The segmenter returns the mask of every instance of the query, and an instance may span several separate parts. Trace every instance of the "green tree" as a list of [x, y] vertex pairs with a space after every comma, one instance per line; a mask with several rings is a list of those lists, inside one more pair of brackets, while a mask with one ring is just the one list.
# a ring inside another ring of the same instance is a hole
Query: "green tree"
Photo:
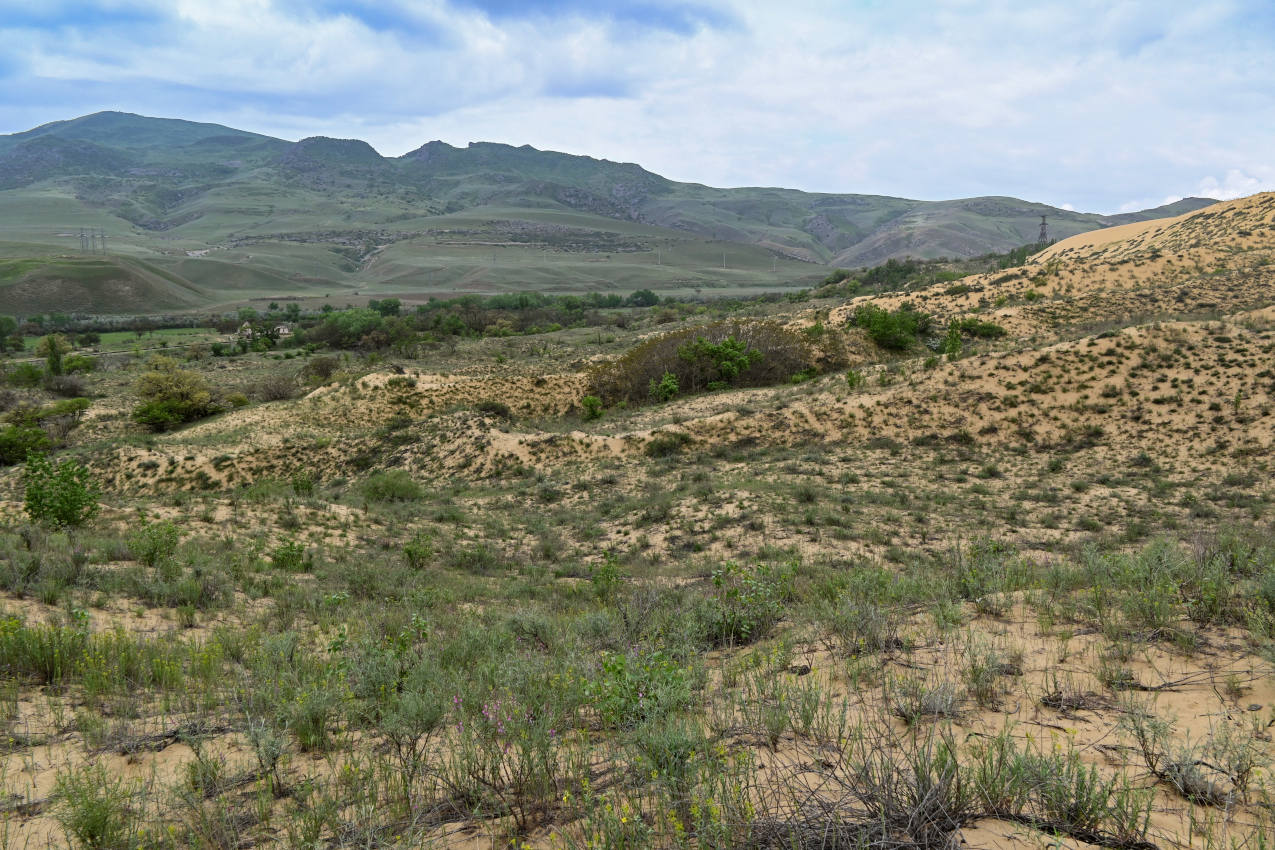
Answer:
[[43, 337], [37, 342], [34, 351], [37, 356], [45, 357], [47, 373], [55, 376], [64, 374], [64, 365], [63, 361], [64, 355], [71, 351], [72, 347], [65, 337], [60, 334], [51, 334]]
[[23, 474], [25, 510], [34, 521], [58, 527], [79, 525], [89, 520], [97, 513], [100, 492], [89, 470], [84, 466], [69, 460], [55, 464], [45, 455], [35, 454], [28, 457]]
[[658, 305], [661, 302], [659, 296], [649, 289], [641, 289], [634, 292], [627, 298], [626, 302], [629, 306], [642, 307], [649, 307]]

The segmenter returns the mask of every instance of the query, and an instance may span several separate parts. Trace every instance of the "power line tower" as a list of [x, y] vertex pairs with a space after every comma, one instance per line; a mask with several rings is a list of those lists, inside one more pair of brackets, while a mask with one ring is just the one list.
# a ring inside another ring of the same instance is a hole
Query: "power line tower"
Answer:
[[81, 253], [87, 253], [88, 249], [87, 234], [85, 228], [80, 228], [79, 233]]
[[1046, 216], [1042, 214], [1038, 238], [1038, 244], [1044, 244], [1048, 242], [1048, 237], [1046, 220]]
[[103, 228], [99, 231], [100, 235], [101, 245], [103, 255], [107, 255], [107, 236]]
[[89, 237], [91, 253], [96, 255], [98, 251], [97, 241], [98, 237], [96, 229], [90, 229]]

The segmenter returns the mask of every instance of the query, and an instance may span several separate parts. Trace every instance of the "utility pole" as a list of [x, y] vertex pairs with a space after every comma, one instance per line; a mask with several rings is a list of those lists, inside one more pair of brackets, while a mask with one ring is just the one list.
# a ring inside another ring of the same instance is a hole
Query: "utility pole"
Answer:
[[726, 268], [726, 253], [723, 249], [722, 260], [722, 269], [725, 270]]

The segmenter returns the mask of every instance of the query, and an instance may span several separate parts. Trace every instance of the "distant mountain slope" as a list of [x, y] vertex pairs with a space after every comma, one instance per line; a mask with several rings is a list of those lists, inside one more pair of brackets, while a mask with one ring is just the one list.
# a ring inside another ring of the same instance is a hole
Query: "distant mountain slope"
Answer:
[[[877, 263], [889, 257], [973, 256], [1014, 247], [1036, 239], [1040, 215], [1048, 216], [1052, 236], [1064, 237], [1099, 227], [1199, 208], [1211, 201], [1186, 198], [1172, 208], [1109, 217], [1073, 212], [1011, 198], [994, 197], [932, 202], [866, 195], [817, 194], [777, 188], [720, 189], [671, 181], [635, 165], [493, 143], [473, 143], [462, 149], [435, 140], [399, 158], [385, 158], [360, 140], [311, 138], [292, 143], [218, 125], [104, 112], [0, 137], [0, 188], [20, 188], [52, 180], [65, 181], [84, 204], [114, 213], [147, 230], [164, 231], [182, 227], [210, 212], [193, 207], [194, 200], [230, 186], [238, 192], [263, 198], [283, 187], [301, 185], [354, 208], [347, 213], [350, 229], [382, 223], [383, 218], [496, 205], [534, 209], [563, 208], [686, 231], [712, 239], [752, 244], [807, 261], [851, 266]], [[210, 242], [255, 226], [256, 222], [227, 217], [202, 236]], [[309, 229], [331, 229], [330, 223], [314, 222]]]

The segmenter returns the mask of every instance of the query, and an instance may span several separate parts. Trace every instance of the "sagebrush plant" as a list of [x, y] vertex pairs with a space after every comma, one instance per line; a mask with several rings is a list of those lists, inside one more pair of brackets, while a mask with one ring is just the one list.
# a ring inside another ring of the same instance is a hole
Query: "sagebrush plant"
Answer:
[[68, 837], [85, 850], [118, 850], [134, 846], [141, 817], [135, 805], [133, 784], [121, 777], [112, 775], [101, 765], [92, 765], [58, 774], [55, 790], [58, 800], [55, 815]]
[[24, 495], [24, 510], [35, 522], [58, 527], [82, 525], [98, 513], [100, 489], [89, 468], [69, 459], [56, 463], [44, 455], [28, 456], [23, 473]]

